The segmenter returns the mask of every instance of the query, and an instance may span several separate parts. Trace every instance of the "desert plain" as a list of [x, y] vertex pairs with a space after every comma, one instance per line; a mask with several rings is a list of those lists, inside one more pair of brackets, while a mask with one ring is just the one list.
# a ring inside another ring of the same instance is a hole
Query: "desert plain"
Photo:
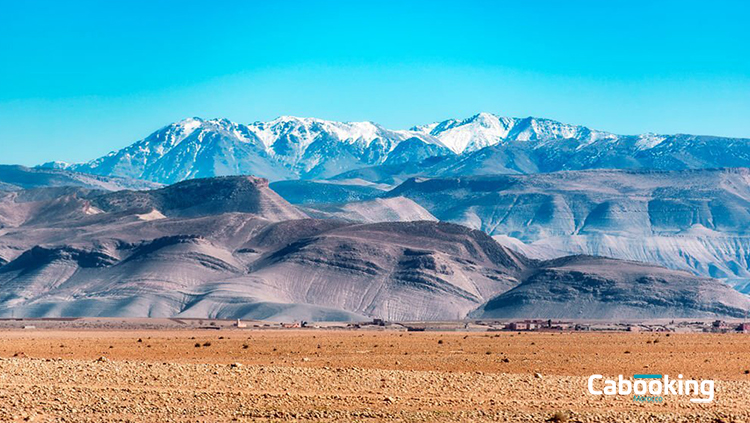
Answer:
[[[266, 330], [226, 329], [218, 330], [195, 330], [7, 329], [0, 331], [0, 421], [73, 422], [152, 422], [301, 421], [418, 421], [422, 422], [485, 421], [532, 422], [557, 421], [580, 422], [750, 422], [750, 335], [736, 334], [446, 332], [410, 332], [359, 330]], [[709, 404], [690, 403], [688, 397], [665, 396], [662, 404], [635, 403], [631, 397], [589, 395], [586, 386], [590, 374], [631, 376], [637, 373], [682, 374], [687, 378], [716, 380], [715, 401]]]

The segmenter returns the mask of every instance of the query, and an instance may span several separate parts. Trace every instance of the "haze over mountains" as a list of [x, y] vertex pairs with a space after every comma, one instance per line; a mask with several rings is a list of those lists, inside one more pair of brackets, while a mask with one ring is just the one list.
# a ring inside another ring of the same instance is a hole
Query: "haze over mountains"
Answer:
[[126, 178], [110, 177], [86, 174], [51, 168], [29, 168], [17, 165], [0, 165], [0, 191], [13, 191], [25, 189], [68, 186], [69, 187], [79, 187], [111, 191], [123, 189], [148, 189], [159, 188], [161, 184]]
[[65, 315], [172, 316], [325, 320], [355, 320], [376, 317], [399, 320], [523, 317], [627, 319], [689, 317], [743, 316], [749, 307], [750, 264], [750, 140], [688, 135], [620, 135], [538, 118], [506, 118], [484, 113], [466, 119], [446, 121], [395, 131], [370, 122], [346, 123], [290, 117], [244, 125], [221, 119], [187, 119], [165, 127], [131, 146], [84, 164], [52, 162], [35, 169], [0, 166], [0, 315], [61, 316]]

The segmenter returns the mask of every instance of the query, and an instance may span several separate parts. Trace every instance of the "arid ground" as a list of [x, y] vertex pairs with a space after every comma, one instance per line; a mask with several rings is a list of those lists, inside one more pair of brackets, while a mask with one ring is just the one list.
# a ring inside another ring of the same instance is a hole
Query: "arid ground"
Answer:
[[[8, 330], [0, 332], [0, 421], [122, 421], [145, 422], [178, 421], [282, 421], [291, 420], [326, 421], [578, 421], [750, 422], [750, 335], [735, 334], [517, 333], [439, 332], [394, 332], [327, 330], [223, 330], [129, 330], [115, 331], [81, 330]], [[716, 398], [712, 404], [693, 404], [686, 397], [666, 396], [664, 404], [640, 404], [627, 397], [590, 396], [586, 388], [587, 376], [596, 373], [612, 376], [642, 373], [682, 374], [687, 378], [716, 380]]]

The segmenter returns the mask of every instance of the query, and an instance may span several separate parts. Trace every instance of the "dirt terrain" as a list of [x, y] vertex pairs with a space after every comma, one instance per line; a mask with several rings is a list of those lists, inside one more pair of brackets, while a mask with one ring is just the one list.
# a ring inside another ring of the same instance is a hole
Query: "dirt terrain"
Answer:
[[[328, 421], [556, 421], [585, 422], [625, 421], [750, 422], [750, 336], [737, 334], [514, 333], [444, 332], [392, 332], [329, 330], [222, 330], [139, 330], [107, 331], [85, 330], [8, 330], [0, 332], [0, 421], [151, 421], [274, 421], [297, 420]], [[641, 373], [682, 374], [687, 378], [716, 380], [716, 397], [712, 404], [696, 404], [681, 396], [665, 396], [662, 404], [636, 404], [631, 397], [592, 396], [586, 389], [587, 376], [596, 373], [612, 377]]]

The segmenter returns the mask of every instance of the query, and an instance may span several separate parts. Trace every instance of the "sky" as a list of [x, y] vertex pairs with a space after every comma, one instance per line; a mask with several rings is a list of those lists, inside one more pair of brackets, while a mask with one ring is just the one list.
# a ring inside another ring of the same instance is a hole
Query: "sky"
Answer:
[[650, 132], [706, 134], [750, 138], [750, 2], [744, 1], [485, 1], [188, 1], [0, 1], [0, 162], [33, 165], [53, 160], [83, 162], [131, 144], [163, 126], [187, 117], [226, 118], [243, 124], [285, 115], [308, 116], [344, 121], [371, 120], [394, 130], [484, 112], [517, 117], [544, 117], [621, 134]]

